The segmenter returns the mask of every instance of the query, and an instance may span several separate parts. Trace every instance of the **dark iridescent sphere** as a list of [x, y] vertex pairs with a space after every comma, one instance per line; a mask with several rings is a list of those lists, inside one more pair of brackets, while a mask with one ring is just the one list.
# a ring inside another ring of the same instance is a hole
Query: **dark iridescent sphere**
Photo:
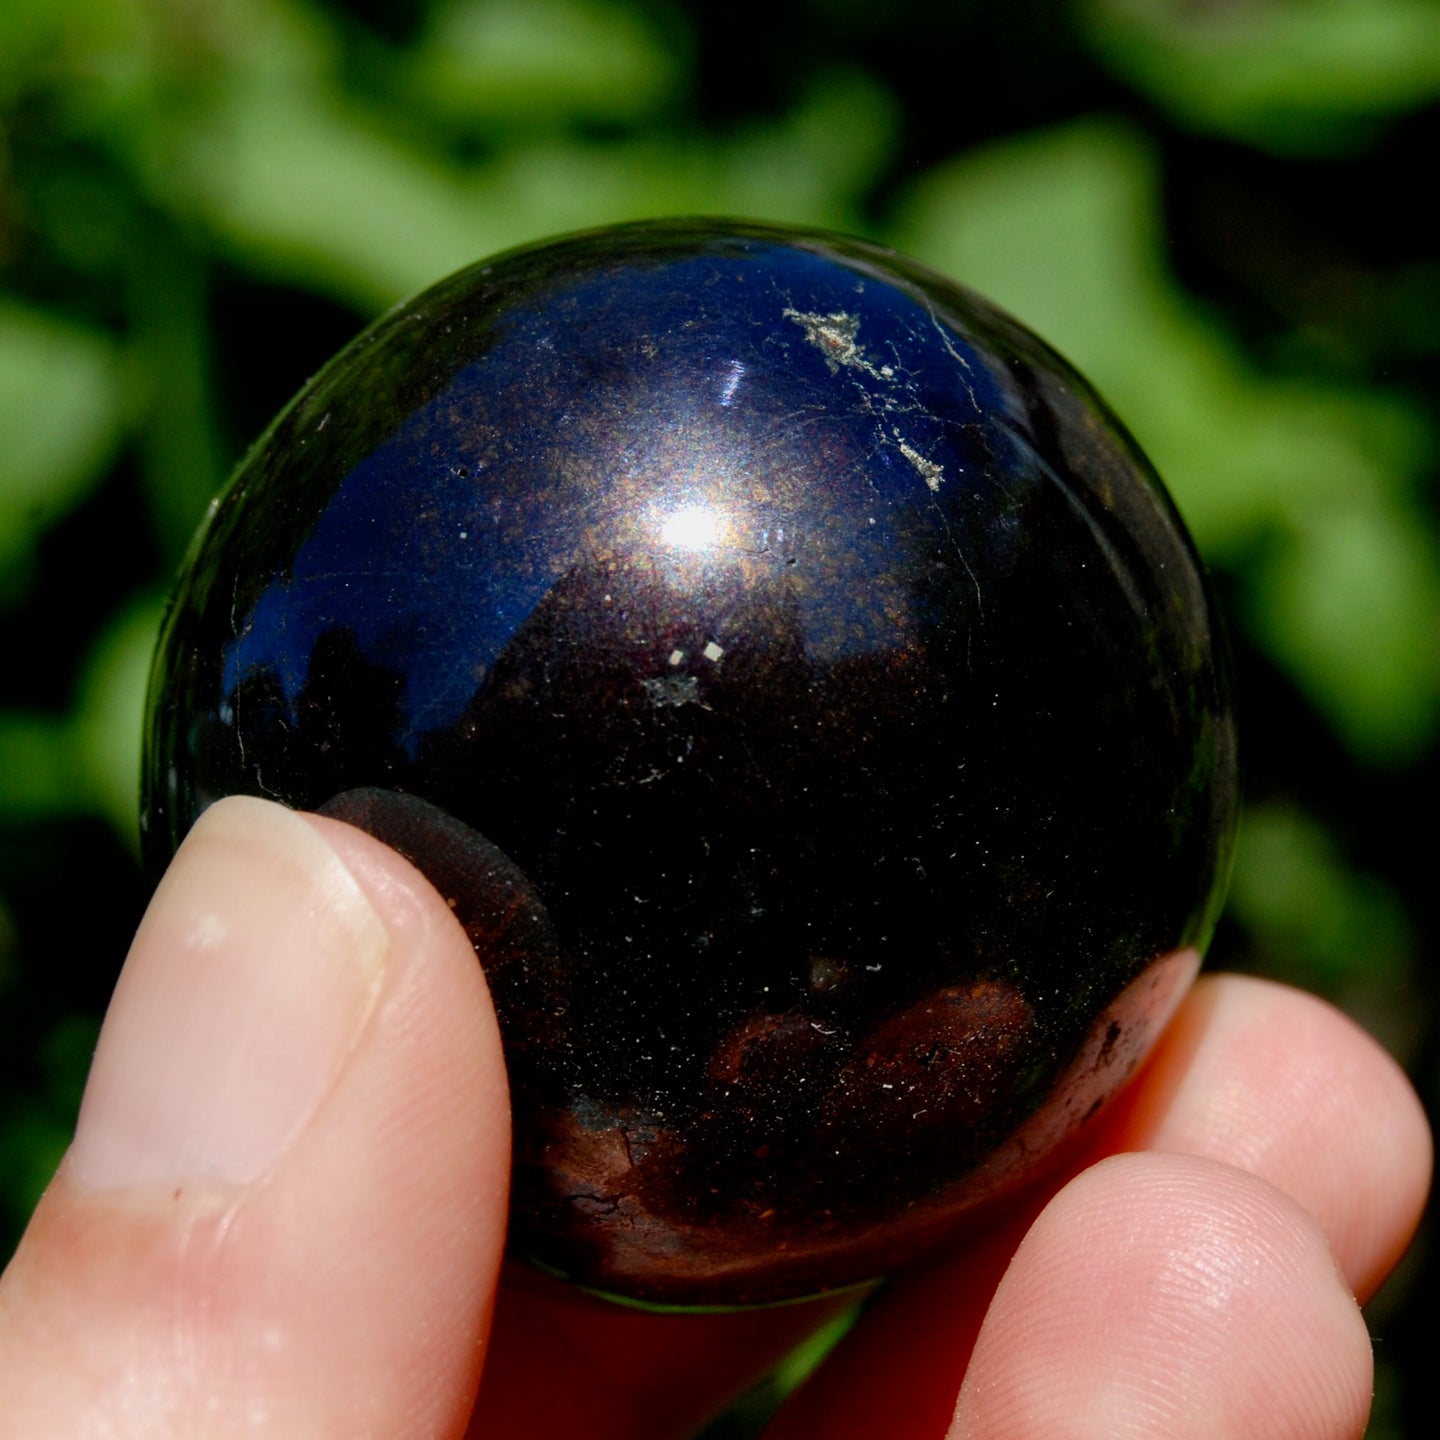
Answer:
[[691, 1305], [763, 1303], [862, 1281], [903, 1265], [1031, 1177], [1129, 1075], [1180, 995], [1214, 919], [1234, 820], [1234, 741], [1221, 648], [1194, 551], [1153, 470], [1081, 378], [1042, 343], [986, 302], [897, 255], [854, 240], [726, 222], [625, 226], [513, 252], [458, 274], [378, 322], [306, 387], [241, 466], [191, 556], [160, 642], [150, 704], [143, 824], [150, 863], [161, 866], [206, 804], [238, 791], [353, 818], [410, 855], [456, 905], [486, 966], [505, 1038], [516, 1120], [512, 1239], [519, 1252], [588, 1286], [642, 1301]]

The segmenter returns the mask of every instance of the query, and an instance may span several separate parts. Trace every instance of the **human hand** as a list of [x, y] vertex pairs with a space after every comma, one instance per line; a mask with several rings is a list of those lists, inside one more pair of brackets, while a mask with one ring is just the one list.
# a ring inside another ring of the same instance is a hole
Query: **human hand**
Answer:
[[[406, 862], [357, 830], [253, 800], [227, 800], [207, 811], [166, 877], [137, 936], [103, 1031], [74, 1143], [0, 1285], [0, 1440], [96, 1437], [483, 1437], [489, 1440], [582, 1433], [594, 1440], [683, 1437], [845, 1303], [836, 1299], [752, 1313], [669, 1317], [610, 1306], [518, 1269], [501, 1278], [509, 1115], [498, 1033], [475, 956], [441, 899]], [[1370, 1350], [1358, 1309], [1403, 1252], [1424, 1201], [1432, 1158], [1425, 1118], [1401, 1071], [1361, 1031], [1317, 1000], [1269, 984], [1222, 977], [1202, 981], [1054, 1198], [1019, 1201], [1005, 1225], [896, 1280], [771, 1426], [772, 1440], [973, 1438], [1359, 1436], [1370, 1396]]]

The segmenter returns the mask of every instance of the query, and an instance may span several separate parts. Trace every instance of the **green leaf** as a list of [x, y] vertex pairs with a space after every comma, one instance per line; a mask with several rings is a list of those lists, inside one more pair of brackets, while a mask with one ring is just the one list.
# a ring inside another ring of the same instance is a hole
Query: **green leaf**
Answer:
[[159, 600], [146, 596], [126, 607], [106, 626], [87, 657], [78, 702], [70, 723], [72, 751], [84, 808], [104, 815], [131, 849], [138, 847], [139, 775], [144, 706], [150, 667], [162, 609]]
[[1422, 106], [1440, 95], [1440, 8], [1430, 0], [1258, 0], [1200, 5], [1190, 0], [1080, 0], [1079, 19], [1099, 54], [1118, 72], [1186, 124], [1280, 153], [1308, 155], [1346, 149], [1367, 136], [1374, 122]]
[[779, 1396], [787, 1396], [805, 1382], [825, 1360], [844, 1337], [852, 1330], [862, 1314], [863, 1304], [858, 1302], [827, 1322], [801, 1342], [775, 1370], [774, 1379]]
[[1352, 503], [1310, 509], [1260, 573], [1251, 602], [1251, 623], [1256, 632], [1304, 676], [1311, 698], [1364, 758], [1379, 762], [1419, 754], [1433, 732], [1440, 678], [1440, 577], [1421, 514], [1405, 506]]
[[850, 225], [862, 197], [888, 154], [895, 128], [894, 106], [886, 92], [857, 72], [837, 71], [820, 76], [791, 115], [718, 143], [664, 133], [611, 141], [539, 140], [506, 149], [490, 161], [468, 168], [388, 132], [380, 118], [330, 86], [239, 79], [211, 123], [191, 129], [184, 159], [168, 176], [163, 201], [173, 212], [200, 214], [248, 263], [370, 309], [389, 305], [461, 266], [508, 247], [574, 229], [663, 214], [750, 214], [827, 225]]
[[58, 76], [84, 68], [93, 80], [98, 78], [94, 65], [75, 66], [76, 56], [110, 55], [130, 49], [143, 30], [143, 18], [137, 0], [6, 0], [0, 7], [0, 102], [30, 85], [50, 83]]
[[177, 565], [225, 476], [212, 403], [207, 275], [202, 260], [170, 231], [155, 225], [130, 260], [130, 356], [140, 395], [137, 456], [155, 527], [169, 562]]
[[101, 478], [119, 431], [122, 410], [121, 373], [115, 344], [105, 335], [0, 297], [0, 434], [5, 437], [0, 450], [0, 603], [15, 597], [31, 547], [43, 530], [79, 502]]
[[0, 814], [14, 822], [22, 822], [73, 809], [80, 801], [80, 790], [72, 762], [72, 746], [69, 726], [62, 718], [17, 711], [0, 711]]
[[12, 821], [23, 822], [61, 814], [95, 813], [109, 820], [126, 844], [136, 849], [141, 740], [146, 686], [162, 606], [147, 596], [122, 609], [101, 632], [86, 661], [74, 710], [63, 716], [17, 711], [0, 711], [0, 813]]
[[219, 110], [191, 132], [175, 170], [158, 183], [158, 198], [175, 213], [197, 213], [245, 262], [372, 310], [385, 307], [479, 254], [506, 231], [503, 211], [493, 218], [484, 215], [458, 167], [389, 133], [378, 115], [369, 114], [328, 85], [293, 85], [259, 75], [236, 78]]
[[440, 0], [418, 45], [404, 60], [409, 88], [419, 102], [450, 120], [490, 126], [520, 124], [552, 129], [576, 120], [632, 124], [649, 116], [680, 87], [680, 59], [639, 11], [626, 4], [598, 4], [591, 0]]
[[1243, 818], [1229, 898], [1230, 913], [1247, 929], [1262, 950], [1270, 973], [1335, 995], [1355, 985], [1394, 993], [1408, 980], [1415, 940], [1402, 900], [1385, 882], [1350, 867], [1332, 836], [1314, 816], [1286, 804], [1251, 807]]

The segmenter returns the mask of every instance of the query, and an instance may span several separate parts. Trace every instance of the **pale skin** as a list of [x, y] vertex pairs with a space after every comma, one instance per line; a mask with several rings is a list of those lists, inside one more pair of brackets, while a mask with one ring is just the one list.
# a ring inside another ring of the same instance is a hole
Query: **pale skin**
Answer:
[[[75, 1140], [0, 1286], [0, 1440], [322, 1437], [649, 1440], [684, 1437], [835, 1310], [836, 1301], [708, 1318], [652, 1315], [607, 1306], [502, 1266], [509, 1111], [498, 1038], [481, 971], [449, 909], [408, 864], [360, 832], [249, 799], [214, 806], [181, 851], [134, 942], [102, 1036]], [[1371, 1389], [1371, 1351], [1360, 1309], [1408, 1245], [1429, 1184], [1432, 1145], [1422, 1110], [1402, 1072], [1364, 1032], [1316, 999], [1271, 984], [1219, 975], [1202, 981], [1178, 1013], [1147, 1068], [1090, 1137], [1086, 1153], [997, 1229], [898, 1279], [770, 1427], [770, 1440], [1131, 1439], [1341, 1440], [1362, 1435]]]

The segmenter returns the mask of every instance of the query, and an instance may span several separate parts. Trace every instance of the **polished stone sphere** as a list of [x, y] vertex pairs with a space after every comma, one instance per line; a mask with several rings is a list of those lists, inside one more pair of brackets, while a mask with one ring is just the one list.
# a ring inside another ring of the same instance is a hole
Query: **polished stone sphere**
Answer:
[[771, 1302], [865, 1281], [910, 1262], [1044, 1170], [1133, 1071], [1189, 981], [1218, 907], [1234, 820], [1234, 740], [1223, 654], [1200, 565], [1156, 474], [1083, 379], [1041, 341], [979, 297], [890, 252], [852, 239], [734, 223], [670, 222], [618, 227], [511, 252], [463, 271], [383, 318], [305, 387], [239, 468], [191, 553], [160, 639], [149, 709], [143, 823], [149, 863], [161, 867], [205, 805], [233, 791], [273, 797], [360, 823], [416, 861], [455, 907], [487, 972], [504, 1035], [515, 1115], [512, 1246], [584, 1286], [647, 1303], [704, 1306]]

